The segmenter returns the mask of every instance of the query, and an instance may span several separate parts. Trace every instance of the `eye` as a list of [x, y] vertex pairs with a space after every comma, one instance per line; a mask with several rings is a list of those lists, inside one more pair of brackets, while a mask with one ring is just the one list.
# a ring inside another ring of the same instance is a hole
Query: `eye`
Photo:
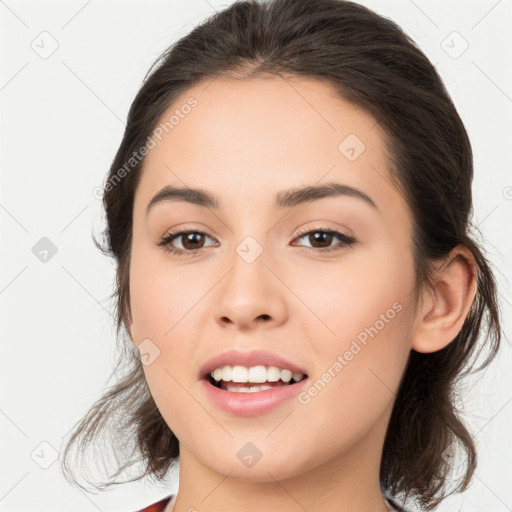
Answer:
[[[344, 247], [349, 247], [357, 243], [357, 240], [336, 230], [327, 227], [325, 228], [320, 228], [304, 232], [298, 236], [295, 240], [307, 237], [308, 241], [314, 245], [311, 248], [320, 250], [317, 252], [327, 252], [339, 250]], [[341, 244], [338, 244], [338, 247], [329, 247], [329, 246], [335, 238], [341, 240]], [[317, 246], [319, 243], [320, 247]]]
[[[182, 230], [168, 233], [161, 240], [157, 245], [163, 247], [165, 251], [180, 256], [191, 256], [195, 254], [205, 247], [204, 243], [205, 237], [214, 240], [202, 231], [192, 231]], [[311, 249], [317, 249], [317, 252], [326, 252], [335, 251], [358, 243], [355, 239], [336, 230], [326, 227], [303, 232], [298, 235], [295, 240], [307, 237], [308, 241], [312, 244]], [[182, 239], [180, 248], [173, 247], [173, 241]], [[337, 246], [329, 247], [335, 238], [341, 241]], [[209, 245], [215, 245], [215, 241], [214, 243]]]
[[[179, 256], [184, 255], [192, 255], [197, 253], [203, 246], [205, 237], [210, 238], [206, 233], [198, 231], [189, 231], [184, 230], [180, 231], [176, 231], [169, 233], [162, 238], [158, 245], [163, 247], [167, 252], [175, 254]], [[172, 247], [172, 243], [174, 240], [178, 240], [181, 238], [183, 239], [181, 244], [184, 249]]]

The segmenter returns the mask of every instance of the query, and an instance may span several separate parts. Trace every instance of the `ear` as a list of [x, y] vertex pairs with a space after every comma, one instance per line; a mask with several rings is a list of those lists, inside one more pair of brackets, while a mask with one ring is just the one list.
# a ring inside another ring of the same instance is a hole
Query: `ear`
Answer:
[[471, 308], [477, 289], [477, 269], [475, 260], [471, 252], [463, 245], [459, 244], [437, 266], [438, 272], [433, 291], [429, 289], [422, 292], [422, 300], [418, 309], [413, 330], [411, 348], [422, 353], [428, 353], [440, 350], [447, 346], [458, 335]]

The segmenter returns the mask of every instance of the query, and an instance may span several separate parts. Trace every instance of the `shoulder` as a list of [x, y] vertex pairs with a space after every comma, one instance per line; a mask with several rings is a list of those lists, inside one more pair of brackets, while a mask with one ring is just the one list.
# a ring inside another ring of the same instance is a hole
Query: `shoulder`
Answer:
[[138, 511], [135, 512], [163, 512], [165, 508], [169, 502], [174, 496], [175, 495], [169, 495], [161, 500], [150, 505]]

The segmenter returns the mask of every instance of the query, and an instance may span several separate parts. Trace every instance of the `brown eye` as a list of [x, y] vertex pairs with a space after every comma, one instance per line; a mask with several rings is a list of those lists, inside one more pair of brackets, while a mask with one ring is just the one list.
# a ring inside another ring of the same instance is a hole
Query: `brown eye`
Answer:
[[332, 241], [333, 235], [329, 233], [318, 231], [308, 234], [308, 240], [312, 245], [313, 247], [317, 248], [321, 248], [328, 247]]
[[[164, 237], [158, 245], [163, 246], [166, 251], [179, 255], [191, 255], [206, 247], [205, 242], [205, 238], [211, 238], [205, 233], [198, 231], [179, 231], [170, 233]], [[181, 247], [175, 247], [173, 243], [177, 243], [181, 240]]]
[[196, 232], [192, 232], [184, 235], [180, 235], [182, 239], [182, 243], [183, 247], [187, 250], [193, 250], [201, 247], [204, 242], [204, 234]]
[[[333, 251], [356, 244], [358, 242], [353, 238], [330, 228], [323, 228], [321, 229], [311, 230], [298, 236], [295, 240], [306, 239], [311, 244], [310, 249], [318, 249], [318, 252], [326, 252]], [[337, 239], [342, 241], [336, 245], [331, 246], [332, 242]]]

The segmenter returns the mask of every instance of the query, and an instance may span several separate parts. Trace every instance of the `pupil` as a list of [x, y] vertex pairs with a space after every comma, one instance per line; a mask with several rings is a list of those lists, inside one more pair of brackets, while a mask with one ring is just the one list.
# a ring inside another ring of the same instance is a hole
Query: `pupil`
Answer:
[[[192, 243], [192, 249], [197, 248], [195, 247], [194, 246], [194, 238], [199, 237], [199, 239], [202, 235], [198, 233], [191, 233], [186, 236], [185, 239], [185, 244]], [[188, 249], [190, 249], [190, 247], [186, 247], [186, 245], [184, 246]]]
[[[316, 232], [312, 235], [315, 240], [315, 244], [317, 242], [323, 243], [322, 242], [322, 240], [325, 244], [325, 238], [326, 236], [328, 240], [327, 240], [329, 243], [329, 237], [332, 237], [332, 235], [328, 233], [322, 232]], [[313, 246], [314, 244], [314, 243], [312, 244]], [[329, 245], [329, 244], [330, 243], [326, 244]]]

